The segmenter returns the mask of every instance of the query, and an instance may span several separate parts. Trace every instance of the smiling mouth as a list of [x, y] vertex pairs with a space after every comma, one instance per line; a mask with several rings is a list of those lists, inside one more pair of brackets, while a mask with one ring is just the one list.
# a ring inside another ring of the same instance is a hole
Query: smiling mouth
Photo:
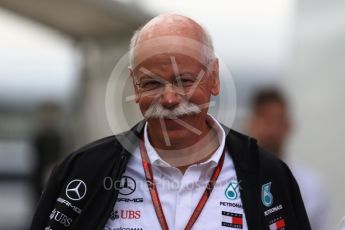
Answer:
[[164, 120], [173, 121], [179, 119], [177, 117], [175, 118], [164, 118]]
[[169, 116], [171, 117], [162, 118], [165, 120], [176, 120], [180, 118], [181, 117], [175, 116]]
[[189, 115], [185, 115], [175, 116], [170, 116], [162, 119], [167, 120], [176, 120], [185, 118], [191, 116], [190, 113]]

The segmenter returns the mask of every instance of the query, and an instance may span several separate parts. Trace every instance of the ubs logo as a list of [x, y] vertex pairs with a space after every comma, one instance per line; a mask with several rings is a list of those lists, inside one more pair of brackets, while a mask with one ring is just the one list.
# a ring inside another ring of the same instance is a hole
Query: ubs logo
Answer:
[[72, 222], [72, 218], [70, 218], [66, 215], [55, 209], [51, 212], [51, 213], [49, 217], [52, 220], [54, 220], [59, 223], [65, 226], [65, 227], [69, 227], [70, 226]]
[[128, 195], [132, 194], [135, 190], [136, 188], [136, 184], [135, 180], [131, 177], [127, 176], [123, 176], [121, 179], [119, 186], [119, 193], [123, 195]]
[[70, 199], [74, 201], [77, 201], [83, 199], [86, 194], [87, 189], [86, 185], [82, 180], [76, 179], [74, 180], [73, 180], [67, 185], [66, 192], [66, 196]]
[[123, 210], [117, 211], [119, 210], [113, 210], [110, 216], [110, 219], [114, 220], [119, 219], [130, 219], [128, 220], [135, 219], [140, 219], [141, 217], [141, 211], [137, 210]]

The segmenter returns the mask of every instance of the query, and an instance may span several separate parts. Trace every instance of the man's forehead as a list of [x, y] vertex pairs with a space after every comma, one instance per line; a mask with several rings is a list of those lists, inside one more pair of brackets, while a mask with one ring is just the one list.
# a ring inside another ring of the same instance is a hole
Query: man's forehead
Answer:
[[179, 54], [172, 53], [170, 54], [163, 54], [157, 55], [146, 60], [135, 67], [134, 71], [137, 76], [148, 76], [155, 75], [153, 76], [164, 74], [170, 74], [183, 73], [196, 74], [202, 71], [206, 71], [206, 67], [203, 66], [199, 61], [188, 56]]
[[179, 53], [175, 53], [174, 52], [170, 53], [163, 53], [154, 55], [146, 59], [139, 65], [137, 66], [145, 66], [150, 65], [155, 66], [153, 65], [162, 66], [171, 66], [178, 65], [178, 67], [191, 66], [197, 65], [198, 66], [202, 65], [203, 64], [199, 62], [199, 59], [195, 58], [192, 56]]
[[[209, 48], [202, 43], [196, 40], [180, 36], [163, 36], [159, 37], [145, 41], [136, 45], [133, 51], [134, 61], [135, 64], [138, 65], [151, 58], [157, 56], [164, 55], [169, 57], [169, 54], [178, 54], [185, 57], [196, 60], [201, 63], [206, 63], [207, 57], [207, 52], [213, 52]], [[167, 57], [166, 60], [163, 59], [163, 61], [169, 60]], [[135, 66], [132, 67], [135, 68]]]

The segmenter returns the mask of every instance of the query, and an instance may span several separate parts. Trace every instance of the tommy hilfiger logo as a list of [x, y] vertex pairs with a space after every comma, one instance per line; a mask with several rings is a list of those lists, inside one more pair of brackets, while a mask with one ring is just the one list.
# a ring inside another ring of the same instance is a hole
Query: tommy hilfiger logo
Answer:
[[234, 213], [230, 212], [222, 211], [222, 226], [241, 229], [243, 228], [243, 216], [242, 214]]
[[286, 227], [285, 220], [283, 218], [279, 217], [279, 218], [274, 219], [270, 221], [269, 229], [272, 230], [284, 230]]

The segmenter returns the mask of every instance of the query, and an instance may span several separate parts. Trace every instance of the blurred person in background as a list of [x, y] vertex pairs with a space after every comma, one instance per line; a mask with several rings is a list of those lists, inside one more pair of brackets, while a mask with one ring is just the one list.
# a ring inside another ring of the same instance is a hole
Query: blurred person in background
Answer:
[[[292, 126], [289, 111], [289, 107], [287, 99], [280, 89], [275, 87], [265, 87], [255, 91], [252, 97], [250, 107], [250, 113], [246, 129], [250, 135], [257, 139], [259, 144], [264, 148], [282, 160], [286, 161], [287, 157], [284, 150], [286, 143], [291, 131]], [[324, 230], [329, 229], [328, 221], [329, 213], [329, 202], [327, 198], [327, 192], [317, 175], [312, 171], [303, 167], [297, 166], [291, 162], [287, 162], [298, 182], [310, 222], [311, 226], [313, 230]]]

